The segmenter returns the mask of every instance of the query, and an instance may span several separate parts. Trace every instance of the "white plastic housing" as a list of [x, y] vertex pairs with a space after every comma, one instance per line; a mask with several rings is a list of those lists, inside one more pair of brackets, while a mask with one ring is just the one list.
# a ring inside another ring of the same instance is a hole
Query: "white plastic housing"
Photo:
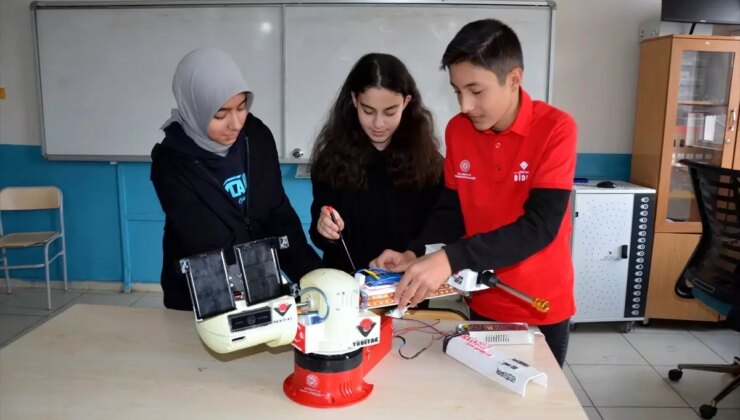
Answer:
[[[227, 353], [265, 343], [270, 347], [274, 347], [289, 344], [293, 341], [297, 328], [297, 315], [295, 301], [291, 296], [284, 296], [270, 301], [247, 307], [244, 300], [236, 301], [236, 310], [200, 321], [196, 321], [196, 328], [201, 339], [209, 348], [218, 353]], [[250, 312], [262, 308], [269, 308], [272, 319], [272, 322], [238, 331], [232, 333], [228, 316], [236, 315], [246, 312]]]

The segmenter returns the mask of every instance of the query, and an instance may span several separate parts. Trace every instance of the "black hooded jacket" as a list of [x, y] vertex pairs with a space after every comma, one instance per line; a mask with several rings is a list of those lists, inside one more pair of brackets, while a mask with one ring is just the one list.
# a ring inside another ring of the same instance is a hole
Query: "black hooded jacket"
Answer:
[[[249, 114], [236, 142], [229, 150], [227, 159], [199, 148], [185, 133], [177, 122], [165, 128], [165, 139], [153, 147], [152, 154], [151, 179], [165, 215], [161, 284], [164, 294], [164, 305], [170, 309], [193, 310], [185, 277], [180, 271], [179, 260], [200, 253], [222, 249], [229, 265], [234, 262], [232, 246], [250, 241], [272, 236], [288, 236], [290, 248], [279, 252], [281, 268], [292, 281], [296, 282], [308, 272], [320, 266], [320, 258], [307, 242], [299, 219], [283, 189], [275, 142], [270, 130], [261, 120]], [[227, 192], [213, 169], [218, 167], [220, 160], [234, 160], [234, 154], [241, 154], [247, 183], [245, 206], [240, 206]]]

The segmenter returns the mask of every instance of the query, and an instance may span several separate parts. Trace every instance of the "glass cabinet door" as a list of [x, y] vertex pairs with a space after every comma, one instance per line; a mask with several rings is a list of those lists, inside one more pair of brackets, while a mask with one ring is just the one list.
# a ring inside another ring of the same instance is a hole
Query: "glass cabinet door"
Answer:
[[731, 52], [682, 50], [675, 125], [671, 155], [670, 187], [666, 215], [666, 222], [700, 222], [688, 168], [679, 163], [683, 158], [718, 166], [732, 164], [733, 153], [731, 141], [725, 137], [727, 130], [736, 130], [738, 114], [737, 104], [730, 103], [732, 77], [735, 54]]

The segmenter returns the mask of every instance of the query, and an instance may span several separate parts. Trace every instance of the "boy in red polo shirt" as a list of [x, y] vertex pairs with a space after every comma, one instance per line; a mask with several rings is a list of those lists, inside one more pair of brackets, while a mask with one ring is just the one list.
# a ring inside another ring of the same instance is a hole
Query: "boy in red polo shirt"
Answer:
[[[533, 101], [521, 87], [523, 68], [521, 45], [514, 31], [500, 21], [488, 19], [469, 23], [461, 29], [448, 46], [442, 58], [442, 67], [449, 71], [450, 81], [459, 101], [461, 112], [449, 122], [446, 130], [445, 191], [420, 237], [409, 243], [409, 251], [402, 253], [386, 249], [371, 265], [405, 272], [396, 292], [399, 306], [415, 305], [425, 299], [453, 273], [468, 268], [477, 271], [494, 269], [503, 282], [530, 295], [547, 299], [550, 303], [550, 311], [544, 314], [497, 288], [475, 293], [468, 301], [473, 319], [524, 322], [539, 326], [561, 367], [567, 350], [570, 317], [575, 313], [573, 290], [573, 269], [570, 248], [571, 223], [569, 205], [576, 160], [576, 124], [569, 115], [541, 101]], [[418, 258], [423, 252], [424, 244], [438, 242], [438, 238], [448, 237], [452, 231], [464, 238], [448, 245], [440, 251]]]

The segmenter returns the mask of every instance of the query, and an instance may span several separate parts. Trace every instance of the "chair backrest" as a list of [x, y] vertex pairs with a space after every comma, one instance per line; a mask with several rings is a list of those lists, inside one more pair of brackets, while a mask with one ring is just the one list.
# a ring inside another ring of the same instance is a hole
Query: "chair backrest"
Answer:
[[41, 186], [37, 187], [7, 187], [0, 190], [0, 210], [4, 211], [13, 210], [34, 210], [57, 209], [62, 207], [62, 193], [57, 187], [49, 186]]
[[693, 295], [692, 286], [701, 289], [703, 295], [707, 295], [719, 301], [730, 303], [737, 301], [740, 288], [740, 171], [712, 166], [688, 160], [683, 160], [680, 162], [689, 168], [703, 230], [699, 243], [677, 283], [675, 292], [680, 296]]

